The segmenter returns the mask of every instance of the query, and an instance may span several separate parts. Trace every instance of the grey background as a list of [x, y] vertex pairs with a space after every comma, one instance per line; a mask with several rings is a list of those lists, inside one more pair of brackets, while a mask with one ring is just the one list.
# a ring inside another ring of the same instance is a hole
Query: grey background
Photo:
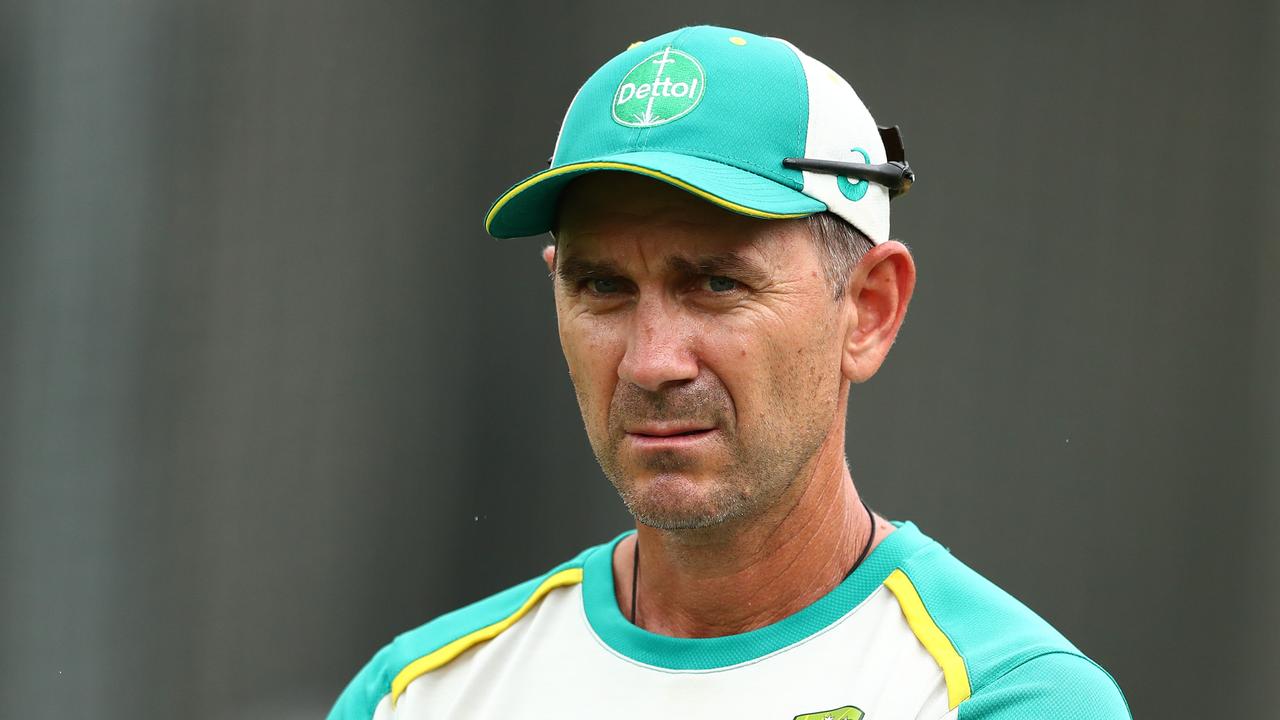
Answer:
[[754, 3], [250, 2], [5, 0], [0, 18], [0, 717], [317, 718], [376, 647], [427, 618], [529, 577], [627, 527], [628, 518], [590, 455], [557, 342], [538, 240], [496, 242], [483, 234], [480, 217], [498, 191], [542, 165], [572, 92], [596, 66], [632, 42], [687, 23], [712, 22], [787, 38], [848, 76], [879, 120], [901, 123], [920, 182], [895, 208], [895, 231], [916, 253], [921, 279], [906, 327], [884, 371], [852, 396], [849, 454], [856, 479], [877, 510], [919, 525], [1049, 619], [1118, 678], [1137, 716], [1257, 717], [1270, 712], [1268, 686], [1277, 676], [1280, 383], [1278, 155], [1280, 140], [1280, 12], [1274, 4], [1199, 2]]

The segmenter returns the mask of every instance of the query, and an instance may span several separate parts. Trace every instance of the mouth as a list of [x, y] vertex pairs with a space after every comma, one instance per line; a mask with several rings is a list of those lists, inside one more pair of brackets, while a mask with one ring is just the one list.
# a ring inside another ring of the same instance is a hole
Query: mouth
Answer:
[[626, 435], [631, 444], [640, 449], [674, 449], [694, 446], [708, 439], [717, 432], [717, 428], [687, 424], [650, 424], [638, 426], [628, 429]]

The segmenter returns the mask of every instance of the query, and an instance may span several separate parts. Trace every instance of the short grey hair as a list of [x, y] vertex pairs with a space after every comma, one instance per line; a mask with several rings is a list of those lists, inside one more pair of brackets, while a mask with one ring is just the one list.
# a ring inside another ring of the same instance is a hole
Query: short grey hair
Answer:
[[852, 272], [859, 262], [873, 246], [872, 241], [863, 233], [843, 218], [827, 210], [804, 218], [822, 262], [834, 299], [839, 299], [845, 291]]

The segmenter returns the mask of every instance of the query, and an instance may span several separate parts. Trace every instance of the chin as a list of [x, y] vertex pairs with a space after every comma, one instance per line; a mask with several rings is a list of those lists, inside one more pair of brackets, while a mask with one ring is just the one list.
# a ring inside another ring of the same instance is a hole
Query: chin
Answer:
[[741, 495], [709, 478], [679, 473], [663, 473], [630, 478], [625, 489], [619, 488], [623, 500], [631, 514], [642, 524], [662, 530], [690, 529], [711, 527], [741, 514]]

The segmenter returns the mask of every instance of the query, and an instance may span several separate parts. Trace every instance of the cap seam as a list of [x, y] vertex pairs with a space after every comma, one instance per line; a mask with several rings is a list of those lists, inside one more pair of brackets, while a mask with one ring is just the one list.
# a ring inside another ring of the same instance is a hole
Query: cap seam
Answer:
[[[636, 139], [638, 143], [637, 151], [644, 151], [648, 146], [648, 140], [654, 126], [639, 127]], [[693, 29], [693, 26], [687, 26], [678, 30], [674, 36], [667, 42], [666, 48], [674, 48], [679, 41]], [[706, 92], [705, 85], [705, 69], [704, 72], [704, 79], [703, 96]], [[689, 114], [697, 110], [696, 106], [690, 109]]]
[[[803, 88], [804, 107], [803, 116], [803, 122], [798, 124], [796, 131], [796, 142], [802, 156], [807, 149], [807, 137], [810, 118], [810, 104], [808, 80], [801, 61], [797, 54], [799, 50], [787, 42], [780, 42], [789, 52], [792, 63], [793, 78], [798, 75], [799, 86]], [[800, 189], [803, 190], [803, 181]]]

